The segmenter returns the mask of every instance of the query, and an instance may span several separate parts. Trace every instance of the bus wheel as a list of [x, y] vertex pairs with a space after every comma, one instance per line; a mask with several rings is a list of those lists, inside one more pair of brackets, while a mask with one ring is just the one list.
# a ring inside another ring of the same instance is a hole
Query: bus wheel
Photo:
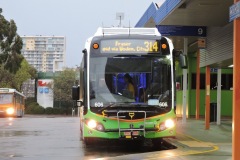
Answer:
[[17, 113], [17, 118], [22, 118], [23, 116], [23, 110], [19, 110], [18, 115]]
[[80, 130], [80, 141], [84, 141], [83, 134], [83, 132], [81, 128]]
[[94, 144], [94, 140], [91, 138], [84, 138], [84, 142], [86, 146], [87, 147], [88, 147]]
[[163, 139], [161, 138], [154, 138], [156, 139], [152, 139], [152, 140], [153, 147], [157, 147], [156, 148], [162, 147], [163, 143]]
[[20, 118], [24, 117], [23, 116], [23, 110], [21, 110], [20, 113]]

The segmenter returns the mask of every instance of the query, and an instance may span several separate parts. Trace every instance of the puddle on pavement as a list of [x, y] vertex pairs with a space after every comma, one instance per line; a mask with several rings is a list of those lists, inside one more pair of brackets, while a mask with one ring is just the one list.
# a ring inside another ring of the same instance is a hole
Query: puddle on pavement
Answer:
[[120, 142], [116, 142], [110, 143], [112, 142], [98, 143], [94, 144], [96, 145], [86, 147], [86, 145], [84, 149], [84, 154], [87, 159], [93, 159], [108, 156], [106, 157], [111, 157], [124, 155], [128, 154], [147, 153], [151, 152], [167, 150], [176, 149], [177, 147], [165, 141], [158, 147], [153, 147], [151, 142], [147, 140], [143, 143], [139, 143], [134, 141], [127, 141], [122, 143]]
[[30, 135], [34, 136], [38, 136], [42, 133], [39, 131], [0, 131], [0, 137], [8, 137], [23, 136], [29, 136]]
[[18, 154], [15, 154], [7, 156], [11, 158], [18, 157], [25, 157], [22, 155]]

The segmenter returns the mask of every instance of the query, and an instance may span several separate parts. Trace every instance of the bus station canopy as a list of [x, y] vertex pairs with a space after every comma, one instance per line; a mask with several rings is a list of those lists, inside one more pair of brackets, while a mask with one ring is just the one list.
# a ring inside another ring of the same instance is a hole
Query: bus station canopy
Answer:
[[[157, 25], [190, 26], [195, 26], [218, 27], [222, 27], [230, 23], [229, 20], [229, 7], [233, 4], [233, 0], [166, 0], [160, 7], [156, 3], [152, 3], [145, 12], [136, 25], [136, 27], [154, 27]], [[195, 36], [188, 36], [188, 45], [189, 47], [188, 52], [196, 52], [198, 48], [197, 43], [199, 37]], [[173, 42], [176, 49], [183, 49], [184, 44], [183, 38], [186, 36], [173, 36], [169, 35]], [[229, 61], [218, 62], [222, 65], [218, 67], [226, 67], [232, 63], [232, 59]]]

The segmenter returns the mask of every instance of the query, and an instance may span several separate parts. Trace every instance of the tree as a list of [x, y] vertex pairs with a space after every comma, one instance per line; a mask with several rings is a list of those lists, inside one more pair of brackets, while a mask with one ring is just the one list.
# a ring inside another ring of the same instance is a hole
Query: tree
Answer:
[[[36, 69], [35, 69], [30, 65], [28, 63], [24, 58], [21, 63], [20, 69], [14, 74], [9, 71], [2, 68], [0, 68], [0, 88], [14, 88], [20, 91], [21, 89], [22, 83], [31, 78], [32, 79], [36, 78]], [[21, 56], [20, 54], [19, 56]]]
[[17, 27], [14, 21], [14, 20], [7, 21], [2, 14], [2, 10], [0, 7], [0, 87], [14, 88], [18, 90], [21, 90], [21, 85], [22, 87], [23, 82], [30, 78], [35, 78], [36, 73], [36, 69], [35, 69], [28, 64], [28, 63], [21, 54], [22, 45], [23, 45], [21, 37], [17, 34]]
[[58, 101], [58, 103], [59, 107], [64, 108], [65, 108], [65, 113], [68, 114], [69, 112], [69, 108], [72, 107], [72, 99], [71, 94], [72, 90], [71, 90], [73, 85], [74, 85], [76, 77], [76, 72], [72, 69], [65, 69], [64, 71], [60, 72], [60, 74], [54, 78], [54, 80], [53, 84], [50, 84], [47, 86], [53, 90], [53, 97], [54, 101]]
[[14, 88], [15, 84], [14, 77], [14, 75], [8, 71], [3, 69], [0, 67], [0, 88]]
[[25, 59], [23, 60], [22, 60], [20, 69], [18, 70], [14, 76], [15, 86], [14, 88], [18, 90], [21, 90], [22, 85], [25, 81], [29, 79], [33, 79], [37, 77], [35, 77], [37, 71], [33, 67], [29, 65], [27, 61]]
[[72, 102], [71, 91], [73, 85], [74, 85], [76, 77], [76, 72], [74, 70], [70, 69], [67, 69], [63, 71], [58, 75], [60, 76], [55, 77], [54, 80], [53, 90], [54, 100], [60, 101], [71, 102]]
[[14, 20], [7, 21], [2, 14], [2, 9], [0, 9], [0, 65], [1, 69], [5, 69], [11, 72], [12, 73], [16, 73], [18, 69], [19, 69], [21, 65], [21, 60], [22, 62], [23, 58], [22, 56], [18, 56], [21, 54], [21, 50], [23, 45], [21, 37], [17, 34], [17, 27], [15, 22], [14, 21]]

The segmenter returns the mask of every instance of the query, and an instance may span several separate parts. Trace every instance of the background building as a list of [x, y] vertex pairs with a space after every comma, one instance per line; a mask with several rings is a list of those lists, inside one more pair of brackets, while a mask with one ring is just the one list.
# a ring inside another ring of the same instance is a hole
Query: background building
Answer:
[[23, 93], [27, 98], [30, 97], [35, 97], [35, 79], [29, 79], [23, 83], [21, 87], [21, 90]]
[[28, 62], [31, 65], [39, 72], [50, 72], [61, 71], [65, 65], [65, 61], [66, 61], [65, 57], [66, 53], [66, 38], [63, 36], [22, 36], [23, 43], [22, 54]]

